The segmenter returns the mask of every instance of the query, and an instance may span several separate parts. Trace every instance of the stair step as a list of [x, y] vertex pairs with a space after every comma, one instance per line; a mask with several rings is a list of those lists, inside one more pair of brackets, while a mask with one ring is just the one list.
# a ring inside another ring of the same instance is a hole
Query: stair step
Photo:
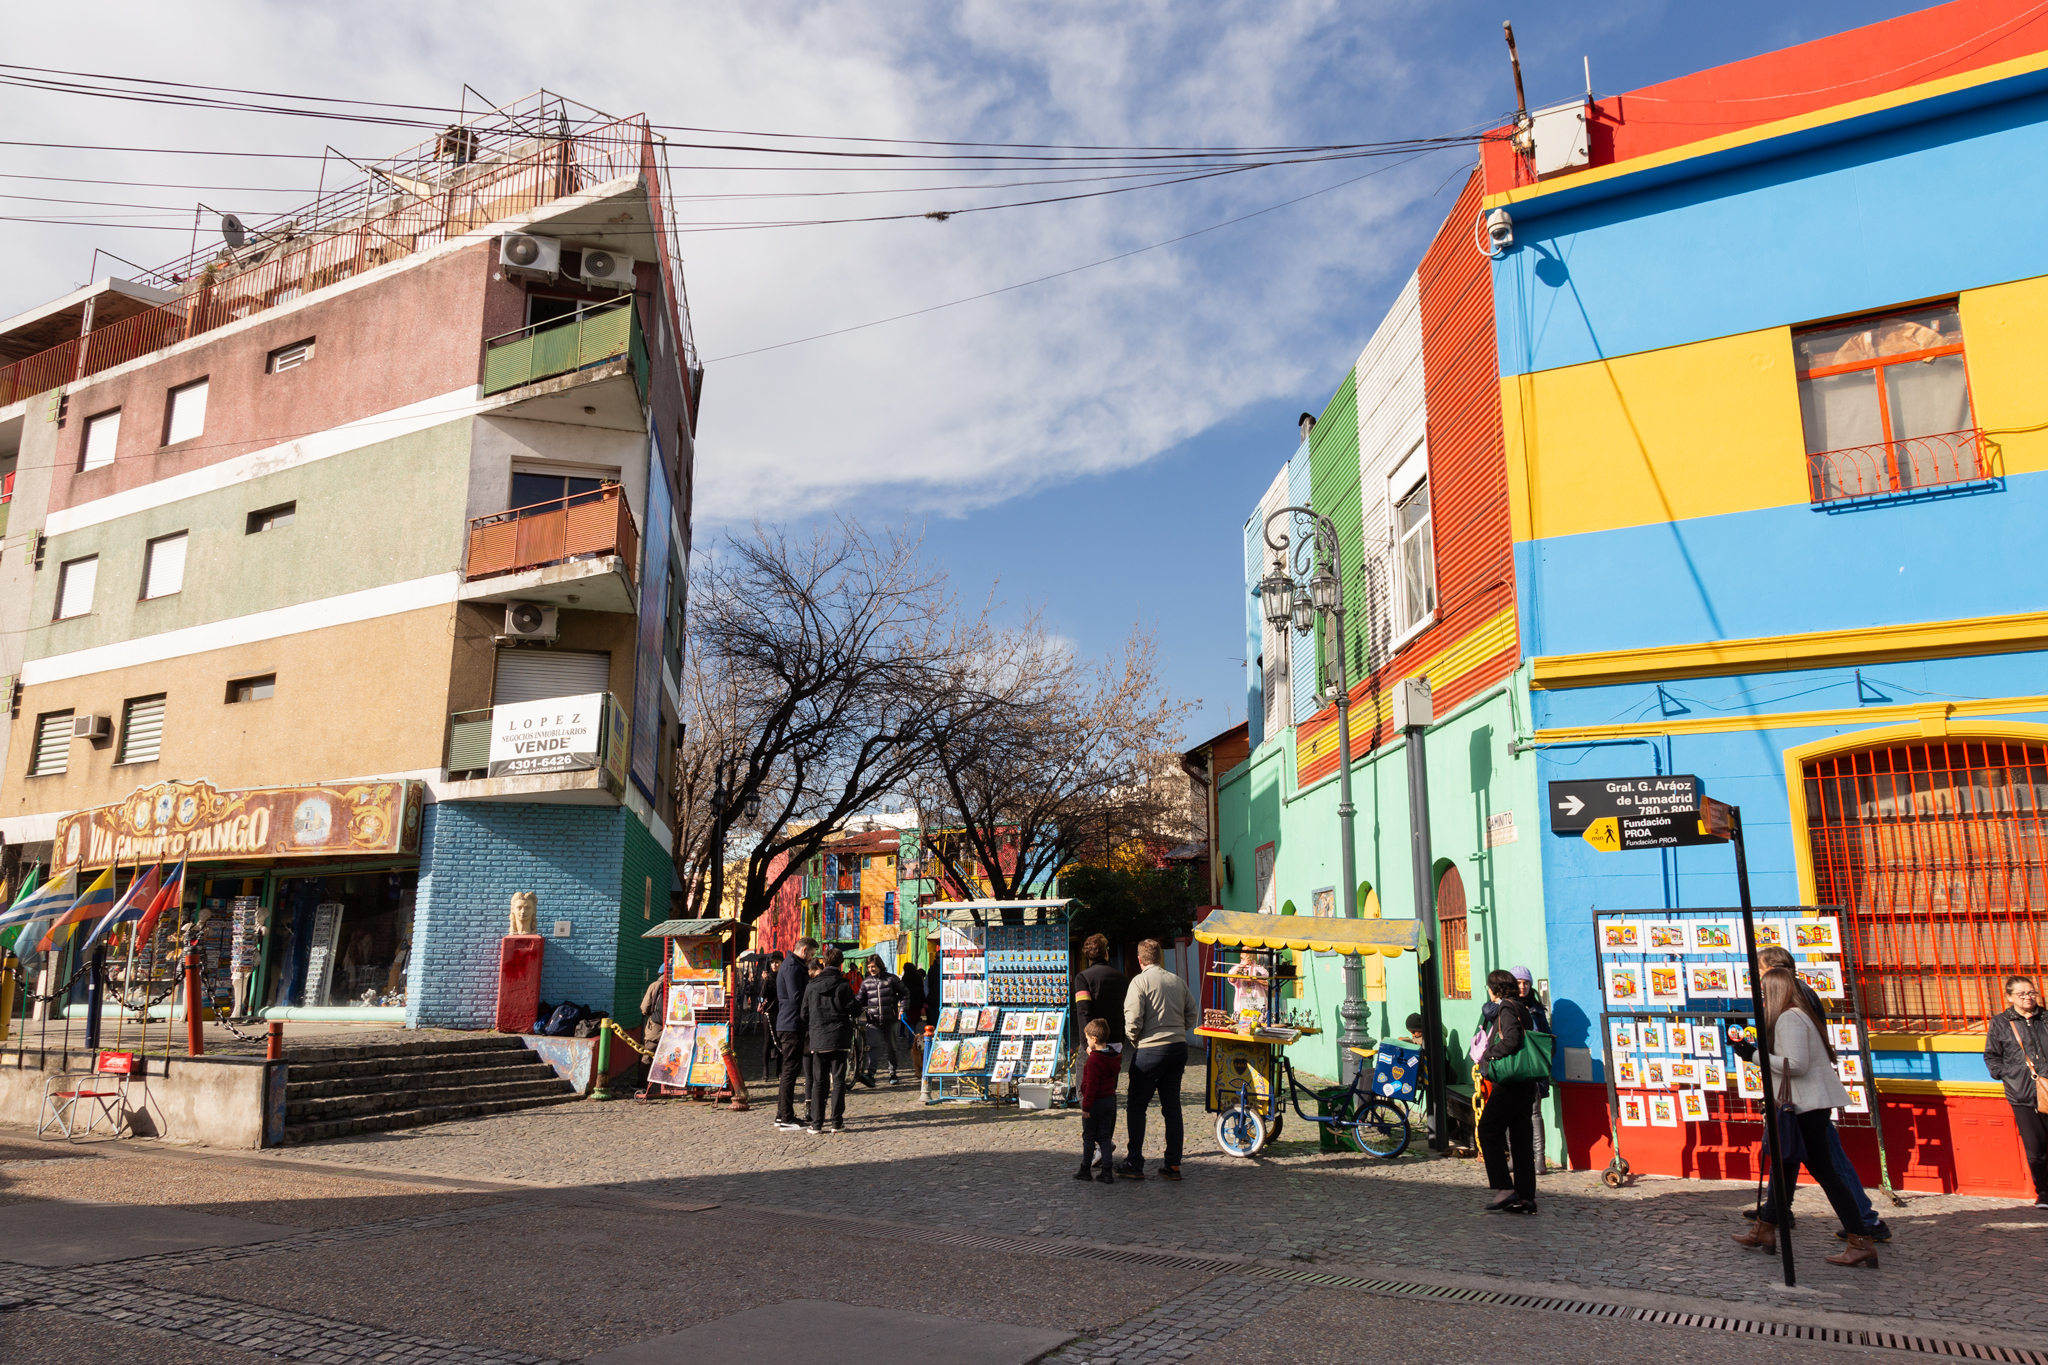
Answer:
[[483, 1034], [473, 1038], [435, 1039], [393, 1044], [373, 1044], [307, 1048], [287, 1047], [285, 1060], [293, 1065], [439, 1056], [463, 1053], [513, 1051], [526, 1050], [527, 1046], [520, 1036], [508, 1034]]
[[287, 1103], [396, 1091], [420, 1091], [556, 1079], [558, 1074], [547, 1062], [533, 1060], [505, 1065], [463, 1066], [459, 1069], [420, 1071], [379, 1071], [322, 1079], [300, 1079], [297, 1067], [291, 1068], [287, 1086]]
[[575, 1086], [558, 1076], [545, 1079], [420, 1090], [397, 1090], [286, 1102], [287, 1127], [296, 1122], [314, 1123], [324, 1120], [510, 1100], [576, 1095]]
[[413, 1127], [510, 1111], [574, 1102], [579, 1098], [573, 1094], [560, 1095], [479, 1103], [439, 1106], [320, 1121], [286, 1126], [283, 1135], [284, 1145], [296, 1145], [363, 1133]]
[[456, 1070], [467, 1071], [520, 1067], [535, 1064], [540, 1058], [531, 1048], [515, 1047], [447, 1054], [439, 1053], [387, 1058], [353, 1059], [306, 1063], [289, 1054], [286, 1059], [292, 1083], [376, 1077], [396, 1077]]

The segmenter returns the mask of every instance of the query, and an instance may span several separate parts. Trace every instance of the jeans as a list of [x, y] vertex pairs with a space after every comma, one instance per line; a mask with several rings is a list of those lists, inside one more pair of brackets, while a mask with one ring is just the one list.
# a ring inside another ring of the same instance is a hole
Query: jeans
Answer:
[[2030, 1106], [2011, 1105], [2035, 1189], [2037, 1201], [2048, 1201], [2048, 1117]]
[[1136, 1049], [1129, 1088], [1127, 1122], [1128, 1168], [1142, 1172], [1144, 1164], [1142, 1153], [1147, 1123], [1147, 1109], [1155, 1092], [1160, 1098], [1165, 1136], [1165, 1148], [1161, 1165], [1167, 1169], [1177, 1169], [1182, 1158], [1183, 1124], [1179, 1094], [1189, 1052], [1184, 1041]]
[[1101, 1168], [1105, 1171], [1111, 1170], [1113, 1161], [1113, 1139], [1116, 1110], [1115, 1096], [1109, 1095], [1098, 1099], [1084, 1109], [1082, 1122], [1083, 1152], [1082, 1164], [1086, 1166], [1093, 1162], [1099, 1148]]
[[1842, 1182], [1859, 1212], [1864, 1230], [1876, 1230], [1880, 1221], [1870, 1201], [1861, 1179], [1847, 1156], [1840, 1139], [1839, 1130], [1830, 1122], [1827, 1133], [1832, 1163], [1838, 1177]]
[[1832, 1142], [1839, 1151], [1838, 1140], [1828, 1131], [1834, 1127], [1830, 1109], [1796, 1113], [1804, 1153], [1801, 1164], [1779, 1159], [1773, 1154], [1773, 1194], [1761, 1211], [1762, 1221], [1774, 1224], [1779, 1188], [1789, 1209], [1799, 1165], [1803, 1164], [1826, 1195], [1844, 1231], [1861, 1235], [1869, 1228], [1849, 1191], [1849, 1185], [1838, 1172], [1829, 1148]]
[[[843, 1127], [847, 1076], [847, 1053], [844, 1049], [827, 1052], [813, 1052], [806, 1055], [807, 1085], [807, 1107], [806, 1126], [815, 1129], [826, 1126]], [[829, 1098], [829, 1117], [825, 1114]]]
[[1505, 1081], [1494, 1082], [1477, 1125], [1477, 1137], [1492, 1190], [1513, 1190], [1518, 1199], [1533, 1201], [1536, 1195], [1534, 1144], [1535, 1081]]
[[1532, 1108], [1532, 1137], [1535, 1167], [1540, 1171], [1548, 1169], [1546, 1131], [1544, 1112], [1545, 1097], [1540, 1086]]
[[798, 1077], [803, 1072], [803, 1035], [799, 1032], [778, 1032], [774, 1035], [780, 1067], [776, 1122], [795, 1123], [795, 1090]]
[[[895, 1007], [883, 1009], [878, 1029], [882, 1046], [887, 1055], [892, 1079], [897, 1075], [899, 1065], [897, 1043], [898, 1016]], [[871, 1041], [869, 1053], [869, 1070], [872, 1075], [876, 1067], [876, 1051]]]

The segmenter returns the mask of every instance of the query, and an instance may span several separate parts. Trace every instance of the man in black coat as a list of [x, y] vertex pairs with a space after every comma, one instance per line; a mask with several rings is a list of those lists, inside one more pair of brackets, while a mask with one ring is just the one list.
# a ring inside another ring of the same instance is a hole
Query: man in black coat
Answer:
[[897, 1082], [899, 1065], [895, 1036], [902, 994], [902, 982], [887, 972], [879, 958], [869, 958], [866, 975], [858, 984], [868, 1025], [876, 1030], [876, 1044], [870, 1044], [865, 1082], [872, 1087], [875, 1081], [878, 1052], [885, 1051], [891, 1068], [889, 1078], [892, 1084]]
[[775, 977], [771, 1027], [774, 1032], [780, 1065], [776, 1126], [781, 1131], [797, 1131], [803, 1126], [797, 1121], [794, 1108], [795, 1089], [804, 1054], [801, 1013], [803, 995], [810, 981], [809, 960], [819, 947], [815, 940], [806, 937], [799, 939]]
[[2048, 1114], [2037, 1109], [2039, 1079], [2048, 1079], [2048, 1010], [2044, 1010], [2034, 981], [2013, 975], [2005, 983], [2009, 1007], [1989, 1021], [1984, 1058], [1989, 1075], [2003, 1083], [2035, 1187], [2037, 1208], [2048, 1208]]
[[814, 1135], [827, 1131], [843, 1134], [848, 1049], [852, 1040], [856, 1014], [855, 989], [840, 970], [843, 954], [835, 945], [823, 949], [823, 967], [809, 982], [801, 999], [801, 1016], [809, 1049], [807, 1059], [807, 1131]]

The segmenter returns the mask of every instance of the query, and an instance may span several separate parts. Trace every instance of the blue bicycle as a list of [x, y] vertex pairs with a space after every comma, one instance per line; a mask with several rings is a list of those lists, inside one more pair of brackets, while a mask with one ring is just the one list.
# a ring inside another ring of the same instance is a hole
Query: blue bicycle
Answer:
[[[1252, 1157], [1279, 1137], [1284, 1119], [1279, 1086], [1284, 1081], [1286, 1098], [1301, 1121], [1330, 1126], [1340, 1140], [1363, 1153], [1388, 1160], [1400, 1156], [1410, 1142], [1411, 1132], [1406, 1107], [1388, 1098], [1374, 1094], [1368, 1089], [1375, 1054], [1355, 1048], [1346, 1049], [1361, 1058], [1349, 1086], [1322, 1091], [1308, 1090], [1299, 1083], [1285, 1053], [1277, 1046], [1270, 1046], [1267, 1090], [1263, 1097], [1256, 1094], [1249, 1077], [1235, 1082], [1236, 1104], [1219, 1112], [1215, 1128], [1219, 1147], [1230, 1156]], [[1329, 1112], [1309, 1115], [1300, 1108], [1303, 1092]]]

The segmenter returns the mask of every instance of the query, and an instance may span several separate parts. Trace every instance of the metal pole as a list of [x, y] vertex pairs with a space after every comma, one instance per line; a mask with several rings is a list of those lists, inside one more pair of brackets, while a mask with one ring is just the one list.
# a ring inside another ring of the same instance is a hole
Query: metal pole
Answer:
[[[1335, 626], [1335, 680], [1339, 749], [1340, 893], [1345, 919], [1359, 918], [1355, 850], [1355, 805], [1353, 800], [1349, 684], [1345, 647], [1345, 610], [1342, 597], [1340, 551], [1333, 521], [1319, 517], [1318, 536], [1328, 554], [1326, 569], [1338, 578], [1338, 600], [1332, 614]], [[1363, 999], [1362, 964], [1356, 953], [1341, 958], [1344, 998], [1340, 1008], [1340, 1079], [1348, 1084], [1365, 1060], [1349, 1049], [1362, 1048], [1372, 1041], [1369, 1025], [1369, 1008]]]
[[1781, 1181], [1775, 1168], [1779, 1143], [1776, 1106], [1761, 993], [1761, 973], [1756, 944], [1740, 807], [1730, 807], [1730, 841], [1733, 847], [1751, 983], [1751, 1001], [1757, 1036], [1757, 1054], [1764, 1094], [1766, 1172], [1778, 1236], [1785, 1286], [1794, 1287], [1796, 1280], [1790, 1232], [1787, 1222], [1790, 1190], [1786, 1188], [1796, 1176], [1796, 1169]]
[[1411, 828], [1411, 869], [1420, 947], [1427, 946], [1427, 958], [1418, 951], [1418, 988], [1424, 1023], [1422, 1033], [1428, 1089], [1429, 1140], [1430, 1150], [1441, 1151], [1449, 1147], [1445, 1103], [1450, 1067], [1447, 1054], [1439, 1068], [1437, 1053], [1442, 1047], [1443, 1027], [1437, 961], [1439, 948], [1432, 880], [1433, 862], [1431, 846], [1424, 725], [1412, 725], [1405, 729], [1409, 809]]
[[187, 950], [184, 966], [184, 987], [189, 1056], [199, 1056], [204, 1054], [203, 1018], [201, 1014], [198, 948], [196, 943]]
[[88, 976], [86, 1030], [85, 1044], [88, 1051], [97, 1051], [99, 1046], [104, 996], [106, 949], [103, 941], [94, 948]]

